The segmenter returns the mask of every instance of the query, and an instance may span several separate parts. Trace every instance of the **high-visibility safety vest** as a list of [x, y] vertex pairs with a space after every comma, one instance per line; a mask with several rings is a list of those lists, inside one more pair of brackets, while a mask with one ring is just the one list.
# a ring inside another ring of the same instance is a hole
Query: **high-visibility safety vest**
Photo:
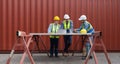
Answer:
[[[54, 22], [52, 25], [51, 33], [56, 33], [59, 29], [60, 25], [58, 24], [55, 26]], [[59, 36], [57, 36], [51, 35], [50, 38], [59, 38]]]
[[[92, 26], [89, 22], [86, 21], [86, 22], [89, 26], [86, 30], [88, 31], [94, 28]], [[85, 26], [85, 25], [83, 22], [82, 27], [83, 30]]]
[[67, 24], [66, 20], [63, 21], [64, 29], [70, 29], [70, 21], [69, 19]]

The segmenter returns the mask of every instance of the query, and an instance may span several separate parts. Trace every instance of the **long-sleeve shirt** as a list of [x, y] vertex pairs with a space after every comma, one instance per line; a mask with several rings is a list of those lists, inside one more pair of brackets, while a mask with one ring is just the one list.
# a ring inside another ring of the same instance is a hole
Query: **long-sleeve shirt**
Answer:
[[80, 27], [80, 28], [77, 29], [77, 32], [81, 32], [79, 31], [84, 28], [85, 29], [87, 30], [87, 33], [94, 33], [94, 29], [92, 25], [87, 21], [86, 21], [82, 23]]
[[[54, 24], [54, 27], [58, 27], [57, 26], [56, 24], [53, 23], [51, 23], [48, 28], [48, 33], [51, 33], [52, 32], [53, 24]], [[60, 25], [58, 24], [59, 25], [59, 29], [60, 29]]]

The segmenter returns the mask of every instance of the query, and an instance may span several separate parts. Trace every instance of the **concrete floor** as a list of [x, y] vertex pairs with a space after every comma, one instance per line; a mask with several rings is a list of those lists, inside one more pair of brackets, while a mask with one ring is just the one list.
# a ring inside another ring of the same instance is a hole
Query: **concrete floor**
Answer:
[[[75, 53], [75, 55], [74, 56], [64, 57], [63, 58], [62, 54], [59, 54], [60, 57], [58, 58], [52, 57], [54, 58], [49, 58], [47, 55], [42, 53], [43, 54], [33, 54], [33, 58], [36, 64], [82, 64], [83, 60], [81, 58], [81, 54], [79, 53]], [[108, 53], [112, 64], [120, 64], [120, 53]], [[98, 57], [99, 64], [108, 64], [103, 53], [97, 53], [97, 57]], [[20, 59], [22, 55], [23, 54], [14, 54], [13, 58], [12, 59], [10, 64], [19, 64]], [[9, 54], [0, 54], [0, 64], [6, 64], [6, 61], [9, 56]], [[30, 64], [30, 62], [27, 56], [26, 57], [24, 63], [25, 64]], [[88, 64], [95, 64], [94, 61], [94, 59], [90, 59], [92, 60], [89, 60]]]

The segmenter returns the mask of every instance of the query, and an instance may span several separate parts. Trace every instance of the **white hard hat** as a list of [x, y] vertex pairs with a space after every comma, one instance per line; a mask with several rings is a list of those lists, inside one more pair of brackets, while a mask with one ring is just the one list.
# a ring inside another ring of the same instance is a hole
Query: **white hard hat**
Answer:
[[69, 19], [71, 17], [67, 14], [65, 14], [64, 17], [64, 19]]
[[79, 19], [77, 20], [87, 20], [87, 19], [86, 15], [81, 15]]

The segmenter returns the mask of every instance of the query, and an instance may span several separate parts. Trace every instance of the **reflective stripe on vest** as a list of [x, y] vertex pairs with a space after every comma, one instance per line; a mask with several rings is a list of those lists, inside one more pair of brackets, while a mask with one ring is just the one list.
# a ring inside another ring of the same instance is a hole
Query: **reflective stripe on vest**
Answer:
[[[56, 27], [55, 24], [52, 24], [52, 28], [51, 33], [56, 33], [57, 32], [59, 28], [59, 24], [58, 23]], [[51, 35], [50, 38], [59, 38], [59, 36], [55, 36]]]
[[[86, 21], [86, 22], [89, 26], [86, 30], [88, 31], [92, 29], [93, 28], [91, 24], [90, 23]], [[85, 26], [85, 25], [83, 22], [82, 27], [83, 30]]]
[[70, 21], [69, 19], [67, 24], [65, 19], [63, 22], [64, 26], [64, 29], [70, 29]]
[[89, 24], [89, 26], [86, 30], [88, 31], [92, 29], [93, 28], [91, 24], [89, 22], [85, 22]]

